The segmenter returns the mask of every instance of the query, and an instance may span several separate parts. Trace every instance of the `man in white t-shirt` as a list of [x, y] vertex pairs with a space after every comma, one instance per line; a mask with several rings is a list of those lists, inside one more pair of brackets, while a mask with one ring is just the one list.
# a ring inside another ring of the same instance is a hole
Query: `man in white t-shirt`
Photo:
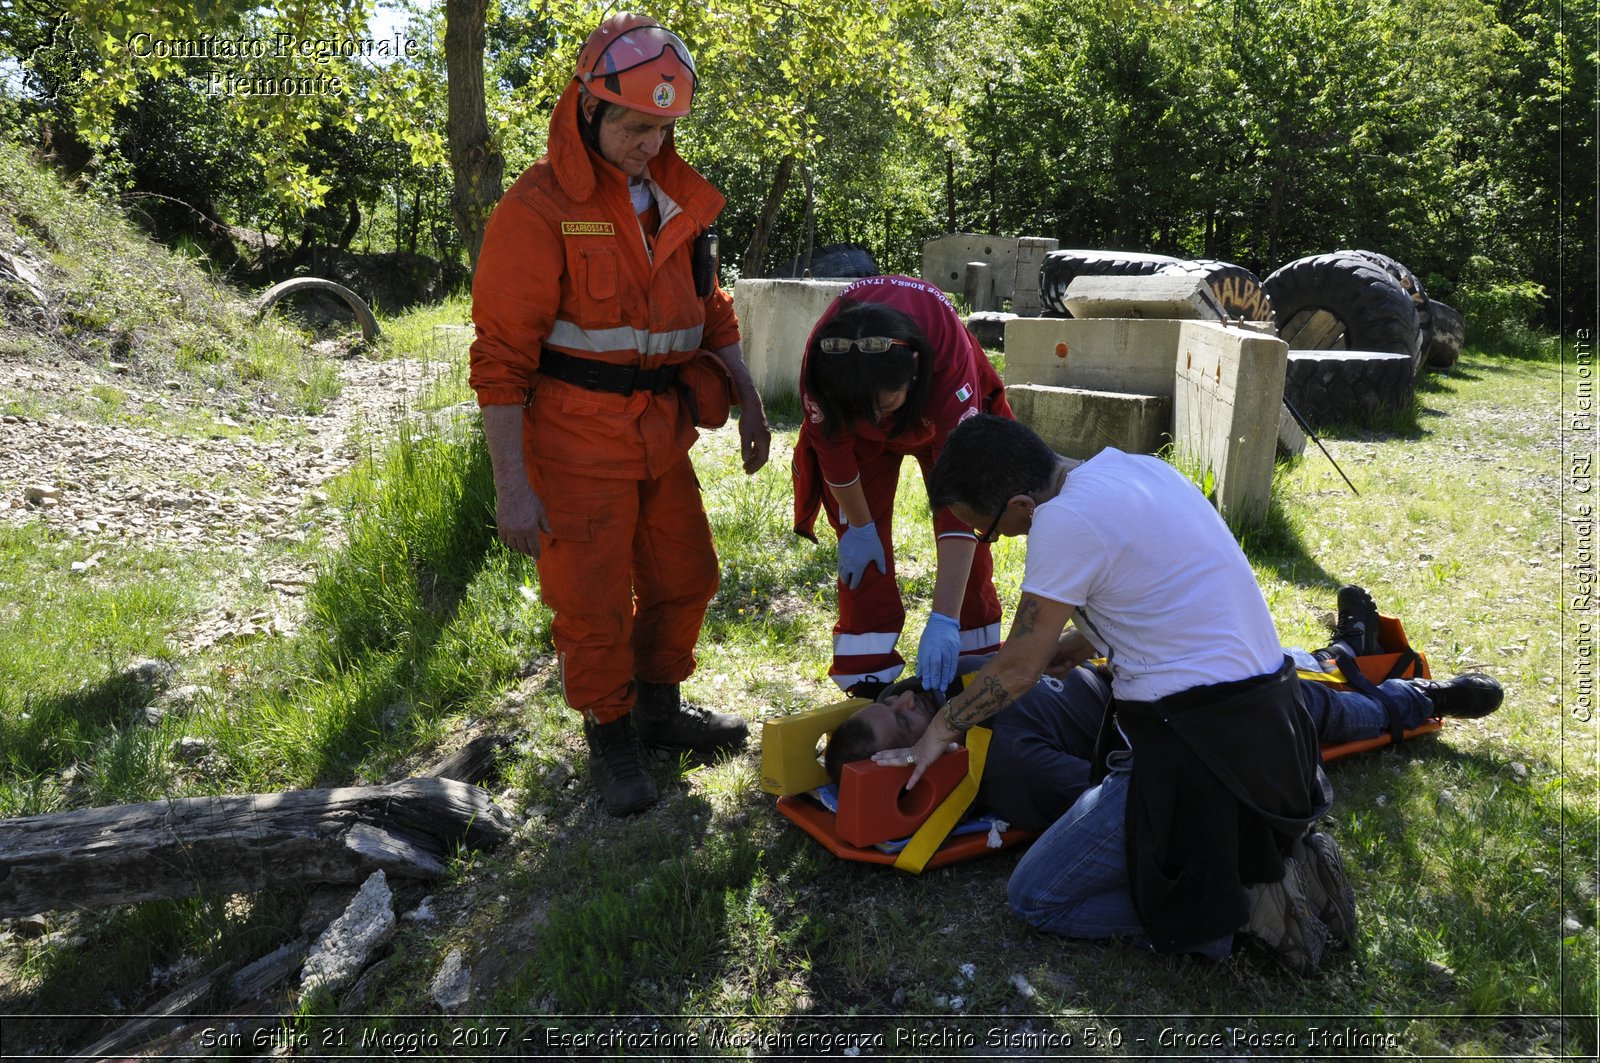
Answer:
[[1226, 957], [1237, 929], [1255, 934], [1298, 971], [1314, 970], [1329, 937], [1340, 942], [1354, 933], [1354, 901], [1333, 839], [1309, 830], [1331, 805], [1332, 790], [1321, 771], [1316, 734], [1297, 698], [1293, 666], [1282, 655], [1270, 614], [1246, 558], [1213, 507], [1186, 478], [1159, 459], [1109, 449], [1083, 463], [1058, 456], [1024, 424], [978, 415], [953, 432], [929, 479], [930, 504], [948, 507], [990, 542], [1002, 535], [1029, 535], [1025, 575], [1009, 638], [962, 695], [951, 699], [901, 761], [915, 765], [908, 787], [966, 730], [1028, 692], [1054, 657], [1082, 655], [1085, 641], [1110, 662], [1115, 700], [1102, 729], [1095, 767], [1105, 777], [1035, 843], [1015, 871], [1008, 890], [1013, 908], [1036, 927], [1067, 937], [1131, 937], [1163, 950]]

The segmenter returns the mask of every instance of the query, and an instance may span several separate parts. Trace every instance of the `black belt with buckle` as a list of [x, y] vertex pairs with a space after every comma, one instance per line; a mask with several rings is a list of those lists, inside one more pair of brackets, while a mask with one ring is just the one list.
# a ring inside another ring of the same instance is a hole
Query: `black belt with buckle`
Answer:
[[610, 363], [571, 355], [546, 347], [541, 351], [539, 373], [592, 391], [628, 395], [641, 391], [661, 394], [671, 388], [678, 376], [678, 365], [664, 365], [651, 368]]

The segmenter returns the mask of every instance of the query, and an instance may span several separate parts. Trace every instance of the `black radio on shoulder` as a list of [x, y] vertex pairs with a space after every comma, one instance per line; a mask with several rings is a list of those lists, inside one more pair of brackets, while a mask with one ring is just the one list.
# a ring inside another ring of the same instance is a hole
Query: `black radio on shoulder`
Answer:
[[720, 270], [720, 258], [719, 235], [715, 230], [707, 230], [696, 239], [693, 246], [693, 276], [697, 294], [703, 298], [708, 297], [715, 289]]

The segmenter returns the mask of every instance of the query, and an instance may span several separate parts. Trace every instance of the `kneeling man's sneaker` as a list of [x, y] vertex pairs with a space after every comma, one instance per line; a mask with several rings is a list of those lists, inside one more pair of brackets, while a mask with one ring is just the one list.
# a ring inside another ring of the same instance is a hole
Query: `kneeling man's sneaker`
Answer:
[[1308, 898], [1305, 867], [1291, 855], [1284, 859], [1285, 873], [1280, 881], [1247, 887], [1249, 918], [1239, 932], [1254, 937], [1294, 971], [1301, 974], [1312, 974], [1319, 968], [1329, 935], [1328, 927], [1314, 912]]
[[1358, 932], [1355, 894], [1347, 875], [1341, 853], [1334, 839], [1326, 833], [1312, 831], [1295, 843], [1290, 853], [1306, 870], [1307, 899], [1312, 910], [1328, 928], [1331, 944], [1341, 947], [1355, 941]]

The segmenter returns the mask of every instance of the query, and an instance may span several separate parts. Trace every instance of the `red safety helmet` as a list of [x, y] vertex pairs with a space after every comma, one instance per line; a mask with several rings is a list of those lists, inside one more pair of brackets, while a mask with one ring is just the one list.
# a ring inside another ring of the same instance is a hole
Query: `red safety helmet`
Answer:
[[693, 58], [683, 41], [650, 17], [623, 12], [607, 18], [587, 39], [580, 53], [574, 78], [596, 97], [636, 111], [677, 118], [688, 114], [697, 80]]

